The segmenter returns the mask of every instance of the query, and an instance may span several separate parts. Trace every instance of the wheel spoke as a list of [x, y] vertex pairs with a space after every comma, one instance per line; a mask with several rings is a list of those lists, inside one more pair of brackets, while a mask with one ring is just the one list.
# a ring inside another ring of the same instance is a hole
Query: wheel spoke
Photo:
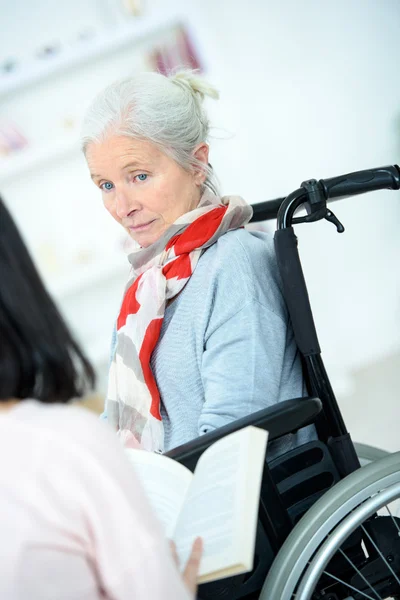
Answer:
[[398, 535], [400, 536], [400, 527], [396, 520], [395, 519], [388, 505], [385, 505], [385, 507], [387, 510], [394, 524], [398, 531]]
[[378, 547], [368, 532], [362, 524], [361, 527], [368, 538], [380, 556], [382, 560], [388, 569], [394, 577], [399, 585], [400, 587], [400, 580]]
[[[348, 583], [344, 581], [332, 574], [326, 571], [324, 571], [325, 574], [338, 582], [361, 595], [370, 600], [376, 600], [376, 599], [369, 595], [357, 589]], [[379, 596], [378, 595], [379, 600], [384, 600]]]
[[378, 600], [382, 600], [381, 597], [366, 578], [357, 567], [345, 553], [342, 549], [339, 548], [340, 553], [341, 553], [356, 572], [367, 585], [375, 595]]

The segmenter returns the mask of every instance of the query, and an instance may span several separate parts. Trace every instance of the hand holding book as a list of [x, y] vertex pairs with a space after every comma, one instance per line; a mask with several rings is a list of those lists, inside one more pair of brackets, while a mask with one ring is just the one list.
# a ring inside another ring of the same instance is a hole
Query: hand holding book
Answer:
[[193, 474], [184, 466], [167, 457], [138, 450], [126, 450], [144, 487], [150, 502], [164, 527], [166, 535], [175, 542], [180, 564], [184, 565], [188, 560], [194, 540], [200, 536], [205, 544], [199, 572], [198, 584], [250, 571], [253, 567], [255, 539], [260, 491], [268, 434], [264, 430], [250, 426], [230, 434], [214, 443], [202, 455]]

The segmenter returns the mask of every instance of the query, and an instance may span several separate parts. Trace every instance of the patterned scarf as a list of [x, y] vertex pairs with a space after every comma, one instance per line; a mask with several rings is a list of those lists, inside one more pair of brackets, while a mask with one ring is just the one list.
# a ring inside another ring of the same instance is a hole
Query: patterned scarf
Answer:
[[202, 253], [228, 231], [243, 227], [252, 217], [252, 209], [239, 197], [235, 196], [219, 198], [206, 188], [196, 209], [182, 216], [153, 244], [146, 248], [137, 248], [128, 255], [132, 268], [117, 321], [117, 340], [115, 353], [110, 367], [107, 400], [107, 414], [109, 422], [117, 431], [125, 447], [138, 447], [149, 451], [164, 452], [164, 433], [160, 410], [160, 397], [150, 364], [151, 356], [159, 337], [167, 302], [179, 294], [193, 273]]

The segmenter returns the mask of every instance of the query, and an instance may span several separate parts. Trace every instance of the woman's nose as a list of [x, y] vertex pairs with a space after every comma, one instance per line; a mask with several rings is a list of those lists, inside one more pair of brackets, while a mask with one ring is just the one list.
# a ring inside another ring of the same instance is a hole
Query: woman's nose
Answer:
[[119, 218], [122, 219], [126, 217], [134, 210], [138, 208], [138, 204], [132, 196], [133, 195], [127, 194], [123, 191], [116, 192], [116, 212]]

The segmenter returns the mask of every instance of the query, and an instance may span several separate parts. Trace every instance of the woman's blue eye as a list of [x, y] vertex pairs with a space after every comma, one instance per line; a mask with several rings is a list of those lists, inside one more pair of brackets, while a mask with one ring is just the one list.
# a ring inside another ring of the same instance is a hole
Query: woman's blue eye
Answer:
[[138, 177], [137, 178], [141, 181], [145, 181], [147, 178], [147, 174], [140, 174], [136, 176]]
[[113, 189], [113, 184], [110, 182], [106, 182], [101, 185], [101, 188], [106, 191], [111, 191], [109, 190]]

